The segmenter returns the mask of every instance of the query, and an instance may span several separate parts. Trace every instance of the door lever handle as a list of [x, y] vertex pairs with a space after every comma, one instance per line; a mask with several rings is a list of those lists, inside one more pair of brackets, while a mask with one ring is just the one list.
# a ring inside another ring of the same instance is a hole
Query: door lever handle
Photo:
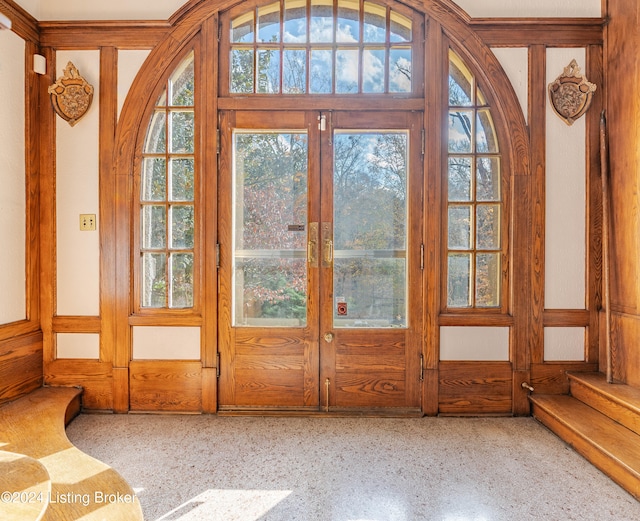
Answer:
[[333, 255], [334, 255], [333, 246], [333, 240], [332, 226], [330, 222], [322, 222], [322, 268], [328, 268], [332, 267]]
[[325, 265], [330, 266], [333, 260], [333, 241], [330, 239], [325, 239], [324, 244], [324, 255], [323, 253]]
[[310, 267], [314, 268], [318, 267], [318, 222], [312, 222], [309, 226], [309, 239], [307, 249], [308, 260]]

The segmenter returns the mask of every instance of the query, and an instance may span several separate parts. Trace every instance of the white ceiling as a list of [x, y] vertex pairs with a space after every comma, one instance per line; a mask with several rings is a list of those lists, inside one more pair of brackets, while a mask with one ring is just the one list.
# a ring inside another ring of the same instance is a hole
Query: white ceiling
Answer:
[[[14, 0], [38, 20], [149, 20], [166, 20], [186, 2], [186, 0], [113, 0], [99, 1], [77, 0]], [[471, 17], [601, 17], [601, 0], [455, 0]]]

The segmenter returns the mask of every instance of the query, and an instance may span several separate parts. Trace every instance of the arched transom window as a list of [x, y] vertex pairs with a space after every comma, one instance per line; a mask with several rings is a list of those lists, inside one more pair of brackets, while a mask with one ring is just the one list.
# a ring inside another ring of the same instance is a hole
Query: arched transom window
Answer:
[[414, 90], [412, 77], [415, 39], [414, 22], [410, 16], [388, 6], [368, 1], [350, 0], [281, 0], [236, 14], [232, 13], [228, 25], [230, 74], [222, 89], [228, 88], [229, 94], [355, 94], [410, 93]]

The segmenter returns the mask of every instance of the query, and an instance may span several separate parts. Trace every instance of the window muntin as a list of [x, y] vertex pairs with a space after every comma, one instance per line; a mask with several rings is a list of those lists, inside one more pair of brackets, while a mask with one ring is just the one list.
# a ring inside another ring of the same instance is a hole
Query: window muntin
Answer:
[[412, 79], [413, 41], [414, 35], [412, 19], [386, 6], [367, 1], [349, 0], [282, 0], [239, 15], [230, 21], [230, 54], [229, 93], [234, 94], [384, 94], [412, 93]]
[[503, 207], [501, 180], [501, 159], [493, 119], [485, 97], [476, 84], [475, 77], [457, 54], [450, 49], [449, 55], [448, 150], [446, 195], [447, 199], [446, 225], [447, 235], [447, 279], [446, 304], [448, 308], [497, 308], [501, 306], [501, 286], [503, 235], [502, 225]]
[[194, 90], [195, 86], [194, 67], [194, 55], [192, 51], [178, 66], [168, 80], [165, 88], [156, 102], [144, 142], [141, 167], [140, 186], [140, 251], [140, 307], [145, 308], [193, 308], [195, 240], [195, 207]]

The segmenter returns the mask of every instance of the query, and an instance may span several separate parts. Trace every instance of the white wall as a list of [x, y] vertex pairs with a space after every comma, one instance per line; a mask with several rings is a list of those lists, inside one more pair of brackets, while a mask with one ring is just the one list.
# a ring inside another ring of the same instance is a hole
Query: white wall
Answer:
[[544, 361], [585, 361], [585, 338], [586, 330], [582, 327], [546, 327], [544, 330]]
[[99, 51], [59, 51], [56, 56], [57, 70], [56, 79], [63, 75], [63, 70], [71, 60], [79, 72], [94, 88], [93, 102], [87, 113], [72, 127], [56, 115], [56, 208], [57, 308], [57, 315], [99, 315], [99, 284], [100, 280], [99, 219], [96, 231], [79, 231], [80, 214], [99, 214], [99, 84], [100, 58]]
[[509, 361], [509, 327], [440, 327], [440, 360], [473, 361]]
[[[555, 114], [547, 97], [546, 160], [545, 295], [545, 309], [585, 309], [586, 283], [586, 128], [584, 116], [569, 126]], [[547, 85], [555, 80], [574, 58], [583, 72], [585, 65], [585, 49], [547, 49]]]
[[197, 360], [201, 359], [200, 338], [200, 327], [157, 327], [141, 326], [133, 328], [133, 360], [157, 360], [161, 359], [182, 360]]
[[508, 77], [519, 101], [525, 120], [528, 121], [528, 49], [524, 48], [494, 48], [493, 51]]
[[26, 319], [26, 224], [25, 157], [25, 45], [23, 40], [12, 32], [0, 29], [0, 120], [0, 325]]
[[56, 357], [59, 359], [88, 359], [99, 360], [99, 349], [100, 335], [95, 333], [58, 333], [56, 336]]
[[118, 118], [127, 95], [134, 80], [142, 65], [150, 52], [149, 50], [118, 50], [118, 57], [117, 97]]
[[601, 0], [483, 0], [454, 0], [461, 7], [472, 17], [601, 17]]

